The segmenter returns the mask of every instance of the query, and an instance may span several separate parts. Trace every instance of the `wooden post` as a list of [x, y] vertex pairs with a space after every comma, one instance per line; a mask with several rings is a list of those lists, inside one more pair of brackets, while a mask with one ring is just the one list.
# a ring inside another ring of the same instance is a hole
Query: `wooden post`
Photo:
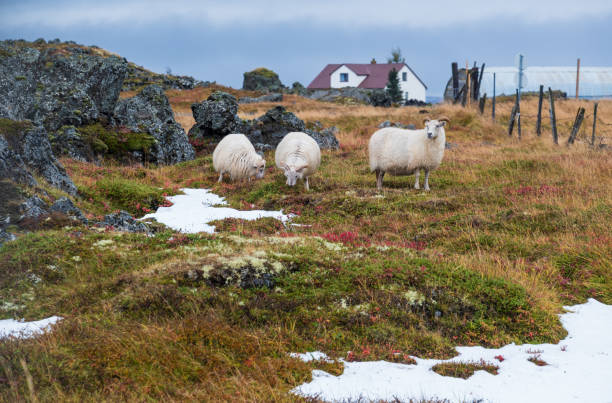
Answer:
[[592, 135], [591, 142], [591, 146], [594, 146], [596, 134], [596, 128], [597, 116], [598, 102], [595, 102], [594, 107], [593, 122]]
[[456, 102], [458, 94], [459, 88], [458, 66], [458, 63], [454, 62], [453, 62], [451, 66], [452, 70], [452, 77], [453, 97], [454, 101]]
[[576, 93], [575, 98], [578, 99], [579, 97], [579, 85], [580, 67], [580, 58], [578, 58], [577, 61], [576, 81]]
[[485, 63], [483, 63], [480, 70], [479, 74], [478, 81], [476, 89], [476, 99], [479, 99], [480, 97], [480, 92], [481, 84], [483, 76], [485, 65]]
[[541, 136], [541, 120], [543, 97], [543, 85], [540, 85], [539, 90], [538, 113], [537, 111], [536, 133], [538, 137]]
[[487, 94], [485, 93], [481, 98], [480, 96], [479, 105], [480, 114], [483, 114], [484, 112], [485, 107], [486, 103]]
[[567, 145], [573, 144], [584, 118], [585, 110], [585, 108], [581, 107], [579, 107], [570, 135], [567, 141]]
[[[458, 92], [453, 102], [453, 103], [457, 103], [460, 99], [465, 90], [465, 84]], [[462, 105], [465, 105], [465, 101], [466, 100], [462, 99]]]
[[469, 63], [466, 59], [466, 89], [467, 101], [467, 105], [469, 106], [471, 102], [470, 100], [471, 96], [470, 85], [470, 74]]
[[552, 133], [554, 144], [558, 144], [558, 136], [556, 122], [556, 118], [554, 104], [554, 100], [553, 93], [551, 87], [548, 88], [549, 96], [550, 110], [549, 108], [552, 132]]
[[520, 103], [520, 90], [517, 90], [517, 97], [516, 106], [517, 112], [516, 117], [517, 121], [518, 139], [520, 140], [522, 136], [521, 126], [521, 122]]
[[496, 96], [496, 74], [494, 71], [493, 76], [493, 89], [492, 108], [492, 120], [495, 121], [495, 116]]
[[[513, 107], [511, 112], [508, 130], [508, 135], [511, 136], [513, 131], [518, 111], [518, 104], [519, 106], [518, 100], [518, 96], [515, 99], [515, 103]], [[518, 91], [517, 94], [518, 95]]]

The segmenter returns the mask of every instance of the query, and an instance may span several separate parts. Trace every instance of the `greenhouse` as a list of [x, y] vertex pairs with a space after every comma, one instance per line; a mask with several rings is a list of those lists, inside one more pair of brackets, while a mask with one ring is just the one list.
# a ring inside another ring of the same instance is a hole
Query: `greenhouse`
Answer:
[[[549, 87], [553, 90], [559, 90], [566, 93], [568, 97], [576, 97], [576, 66], [570, 67], [528, 67], [524, 69], [523, 75], [522, 92], [528, 92], [539, 91], [539, 86], [543, 84], [545, 91]], [[579, 78], [579, 97], [584, 98], [601, 98], [612, 97], [612, 67], [581, 67]], [[493, 95], [493, 73], [495, 73], [496, 95], [513, 95], [517, 87], [518, 77], [518, 67], [490, 67], [486, 66], [484, 70], [480, 91], [481, 95], [486, 93], [489, 97]]]

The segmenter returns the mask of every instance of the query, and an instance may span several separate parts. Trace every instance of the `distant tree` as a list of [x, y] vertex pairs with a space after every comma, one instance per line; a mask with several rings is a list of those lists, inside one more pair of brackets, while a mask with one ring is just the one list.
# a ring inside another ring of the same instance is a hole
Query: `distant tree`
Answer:
[[372, 59], [370, 63], [372, 64], [376, 64], [377, 62], [375, 58], [372, 58]]
[[391, 53], [391, 57], [387, 58], [387, 62], [390, 63], [405, 63], [405, 59], [402, 55], [401, 49], [398, 47], [396, 48], [392, 48]]
[[389, 73], [388, 77], [388, 81], [386, 87], [386, 91], [389, 96], [394, 103], [398, 103], [402, 101], [402, 92], [400, 88], [400, 84], [397, 70], [394, 67]]
[[172, 75], [172, 71], [171, 67], [167, 66], [169, 67], [166, 67], [166, 69], [165, 74], [168, 75]]

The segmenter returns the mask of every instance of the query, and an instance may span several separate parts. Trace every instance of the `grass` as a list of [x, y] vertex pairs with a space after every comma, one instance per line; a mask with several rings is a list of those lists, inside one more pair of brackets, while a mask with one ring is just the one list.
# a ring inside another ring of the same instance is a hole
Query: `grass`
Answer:
[[470, 377], [478, 370], [483, 370], [493, 375], [497, 375], [498, 373], [499, 366], [482, 360], [475, 362], [453, 362], [436, 364], [432, 368], [433, 371], [441, 375], [466, 379]]
[[[323, 152], [322, 166], [311, 181], [311, 192], [285, 186], [282, 172], [271, 166], [263, 180], [240, 183], [217, 183], [209, 154], [174, 166], [120, 165], [109, 160], [96, 165], [61, 159], [83, 196], [74, 202], [93, 216], [121, 208], [140, 215], [162, 202], [163, 194], [177, 194], [182, 187], [205, 187], [225, 197], [233, 207], [275, 209], [296, 214], [291, 227], [269, 218], [257, 221], [227, 220], [216, 223], [218, 234], [181, 235], [162, 230], [151, 236], [97, 230], [66, 222], [27, 233], [0, 248], [0, 318], [61, 316], [65, 319], [51, 332], [35, 339], [0, 341], [0, 401], [34, 396], [40, 401], [122, 400], [295, 401], [289, 390], [310, 379], [312, 368], [341, 374], [342, 362], [300, 362], [288, 353], [318, 350], [343, 360], [387, 360], [412, 364], [412, 357], [451, 358], [456, 345], [502, 346], [508, 343], [556, 342], [566, 336], [557, 316], [563, 305], [583, 302], [590, 297], [612, 304], [612, 248], [609, 227], [612, 217], [612, 162], [608, 149], [592, 149], [584, 142], [591, 134], [582, 131], [573, 147], [554, 146], [547, 128], [540, 139], [533, 134], [533, 100], [525, 100], [524, 139], [508, 138], [504, 127], [472, 110], [450, 105], [390, 109], [322, 103], [286, 94], [282, 104], [310, 124], [317, 120], [339, 128], [340, 150]], [[432, 192], [412, 190], [413, 177], [390, 177], [379, 194], [367, 165], [367, 140], [384, 119], [419, 125], [425, 115], [446, 115], [452, 120], [446, 136], [457, 147], [447, 150], [441, 167], [431, 175]], [[211, 87], [185, 91], [167, 91], [175, 113], [187, 112], [191, 103], [205, 99]], [[463, 363], [438, 370], [464, 376], [493, 364]], [[555, 105], [561, 121], [572, 118], [579, 103], [559, 100]], [[249, 119], [264, 112], [271, 104], [240, 105], [240, 116]], [[599, 114], [604, 121], [612, 121], [612, 102], [600, 101]], [[510, 114], [511, 102], [497, 104], [498, 122]], [[603, 124], [599, 133], [608, 143], [612, 130]], [[21, 359], [32, 376], [31, 391]], [[559, 129], [563, 139], [570, 130]], [[53, 198], [60, 195], [45, 187]]]

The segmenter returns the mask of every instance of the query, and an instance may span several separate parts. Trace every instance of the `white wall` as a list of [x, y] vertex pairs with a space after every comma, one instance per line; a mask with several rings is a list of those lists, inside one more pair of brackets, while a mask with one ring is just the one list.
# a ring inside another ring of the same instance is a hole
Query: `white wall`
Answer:
[[[357, 75], [351, 70], [347, 67], [343, 65], [333, 72], [330, 76], [330, 88], [357, 87], [367, 76], [363, 75], [361, 76]], [[340, 82], [340, 73], [348, 73], [348, 82]]]
[[[404, 99], [416, 99], [425, 102], [426, 100], [426, 89], [416, 76], [410, 71], [406, 65], [398, 72], [398, 77], [400, 81], [400, 87], [402, 91], [402, 95]], [[407, 74], [407, 81], [402, 81], [402, 76], [405, 71]]]

